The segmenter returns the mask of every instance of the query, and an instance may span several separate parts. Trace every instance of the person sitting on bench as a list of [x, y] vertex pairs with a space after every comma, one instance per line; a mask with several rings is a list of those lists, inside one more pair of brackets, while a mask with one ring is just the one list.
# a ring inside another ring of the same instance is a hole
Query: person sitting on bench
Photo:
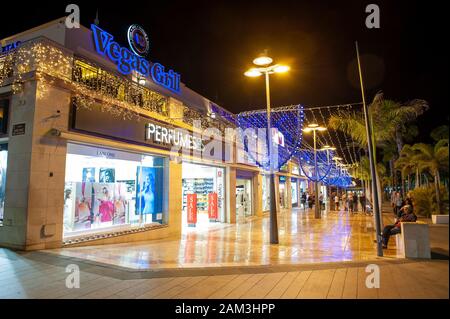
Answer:
[[401, 223], [404, 222], [416, 222], [417, 218], [417, 216], [413, 213], [412, 206], [407, 204], [403, 206], [400, 210], [399, 215], [401, 211], [401, 217], [393, 224], [385, 226], [382, 236], [383, 238], [383, 249], [387, 249], [387, 247], [389, 240], [390, 236], [399, 234], [401, 231]]

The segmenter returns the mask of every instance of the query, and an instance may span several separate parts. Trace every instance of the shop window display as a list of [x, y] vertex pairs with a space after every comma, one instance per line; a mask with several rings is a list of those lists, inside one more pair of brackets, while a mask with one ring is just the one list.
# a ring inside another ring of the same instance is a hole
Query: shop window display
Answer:
[[6, 181], [7, 159], [8, 152], [7, 149], [7, 144], [4, 144], [0, 145], [0, 225], [4, 224], [3, 223], [4, 212], [5, 194]]
[[268, 175], [263, 175], [262, 182], [262, 205], [263, 211], [269, 211], [270, 209], [270, 176]]
[[[188, 216], [187, 211], [188, 199], [188, 195], [192, 194], [196, 194], [196, 199], [197, 203], [195, 211], [196, 211], [197, 219], [196, 227], [201, 226], [208, 226], [211, 221], [225, 222], [224, 197], [225, 196], [224, 169], [217, 167], [196, 164], [184, 162], [182, 169], [182, 215], [183, 227], [188, 226]], [[214, 214], [217, 218], [210, 218], [211, 209], [215, 210]]]
[[252, 183], [251, 179], [236, 179], [236, 209], [237, 219], [251, 216], [253, 214], [252, 209]]
[[162, 224], [167, 220], [163, 211], [164, 189], [163, 185], [164, 167], [164, 158], [151, 156], [69, 143], [66, 161], [66, 175], [64, 221], [64, 236], [83, 234], [87, 232], [108, 230], [108, 227], [149, 224], [153, 223]]

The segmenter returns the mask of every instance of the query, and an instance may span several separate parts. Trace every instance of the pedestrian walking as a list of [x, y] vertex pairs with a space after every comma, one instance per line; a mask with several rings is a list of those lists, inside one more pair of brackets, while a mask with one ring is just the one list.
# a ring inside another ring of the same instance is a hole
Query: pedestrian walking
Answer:
[[339, 211], [339, 198], [338, 194], [335, 194], [334, 198], [335, 208], [336, 211]]
[[357, 213], [358, 211], [358, 196], [356, 192], [354, 192], [353, 195], [353, 212]]
[[347, 202], [348, 212], [352, 214], [353, 214], [353, 193], [351, 192], [350, 191], [347, 197]]
[[306, 210], [307, 195], [306, 192], [302, 192], [301, 199], [301, 203], [304, 210]]
[[345, 212], [348, 208], [347, 203], [347, 197], [346, 193], [343, 193], [341, 198], [342, 200], [342, 207]]
[[366, 213], [366, 198], [364, 193], [362, 193], [359, 198], [360, 203], [361, 207], [363, 213]]

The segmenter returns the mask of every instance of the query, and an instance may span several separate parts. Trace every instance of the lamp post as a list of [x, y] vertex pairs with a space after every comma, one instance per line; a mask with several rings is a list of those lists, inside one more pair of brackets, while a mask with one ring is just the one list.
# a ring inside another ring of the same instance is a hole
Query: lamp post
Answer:
[[269, 75], [276, 73], [284, 73], [290, 70], [288, 66], [277, 64], [272, 64], [273, 60], [266, 53], [254, 59], [253, 62], [257, 67], [252, 68], [245, 72], [244, 75], [250, 77], [257, 77], [263, 75], [265, 76], [266, 99], [267, 109], [267, 135], [268, 155], [269, 163], [270, 185], [270, 244], [279, 244], [277, 221], [277, 211], [275, 193], [275, 178], [273, 164], [271, 157], [273, 155], [272, 148], [272, 139], [271, 114], [270, 91], [270, 86]]
[[316, 131], [325, 131], [326, 129], [327, 128], [317, 125], [319, 124], [314, 123], [313, 124], [309, 124], [303, 131], [306, 133], [313, 132], [314, 158], [314, 162], [315, 180], [314, 184], [315, 188], [315, 216], [316, 220], [321, 218], [321, 213], [319, 205], [319, 185], [318, 176], [319, 178], [317, 167], [317, 148], [316, 135]]
[[[325, 151], [327, 154], [327, 165], [330, 165], [330, 151], [335, 151], [336, 149], [337, 148], [327, 145], [326, 145], [321, 148], [321, 151]], [[331, 187], [329, 184], [327, 187], [327, 199], [330, 194], [331, 197]], [[330, 211], [332, 207], [334, 207], [333, 203], [334, 199], [330, 197], [329, 206]]]
[[[336, 168], [339, 168], [339, 177], [341, 173], [341, 163], [338, 162], [342, 160], [342, 158], [340, 157], [334, 156], [333, 159], [335, 162]], [[336, 192], [339, 197], [339, 187], [340, 186], [336, 185]]]
[[366, 135], [368, 143], [368, 152], [370, 168], [370, 172], [372, 180], [372, 186], [373, 210], [375, 217], [376, 236], [377, 246], [377, 256], [381, 257], [383, 256], [382, 241], [382, 217], [380, 207], [377, 181], [378, 177], [376, 171], [376, 166], [375, 149], [372, 138], [373, 137], [369, 111], [366, 103], [365, 96], [362, 72], [361, 66], [358, 43], [355, 42], [360, 82], [361, 92], [363, 102], [364, 116], [366, 131]]
[[326, 145], [321, 148], [321, 151], [326, 151], [327, 155], [327, 162], [328, 166], [330, 163], [330, 159], [329, 154], [330, 156], [329, 152], [331, 151], [335, 151], [337, 149], [334, 147], [332, 147], [328, 145]]

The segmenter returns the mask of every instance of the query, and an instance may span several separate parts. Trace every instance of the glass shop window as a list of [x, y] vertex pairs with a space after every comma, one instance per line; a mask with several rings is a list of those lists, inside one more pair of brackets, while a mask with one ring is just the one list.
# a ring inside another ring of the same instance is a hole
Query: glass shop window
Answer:
[[9, 98], [1, 98], [0, 96], [0, 135], [4, 135], [8, 134], [8, 124], [9, 106]]
[[6, 178], [7, 166], [8, 148], [8, 144], [0, 144], [0, 226], [3, 225], [4, 212], [5, 196]]
[[67, 152], [64, 203], [64, 237], [74, 236], [94, 232], [114, 231], [120, 226], [124, 226], [158, 224], [166, 224], [168, 220], [164, 204], [167, 196], [164, 185], [164, 158], [97, 147], [69, 143]]

